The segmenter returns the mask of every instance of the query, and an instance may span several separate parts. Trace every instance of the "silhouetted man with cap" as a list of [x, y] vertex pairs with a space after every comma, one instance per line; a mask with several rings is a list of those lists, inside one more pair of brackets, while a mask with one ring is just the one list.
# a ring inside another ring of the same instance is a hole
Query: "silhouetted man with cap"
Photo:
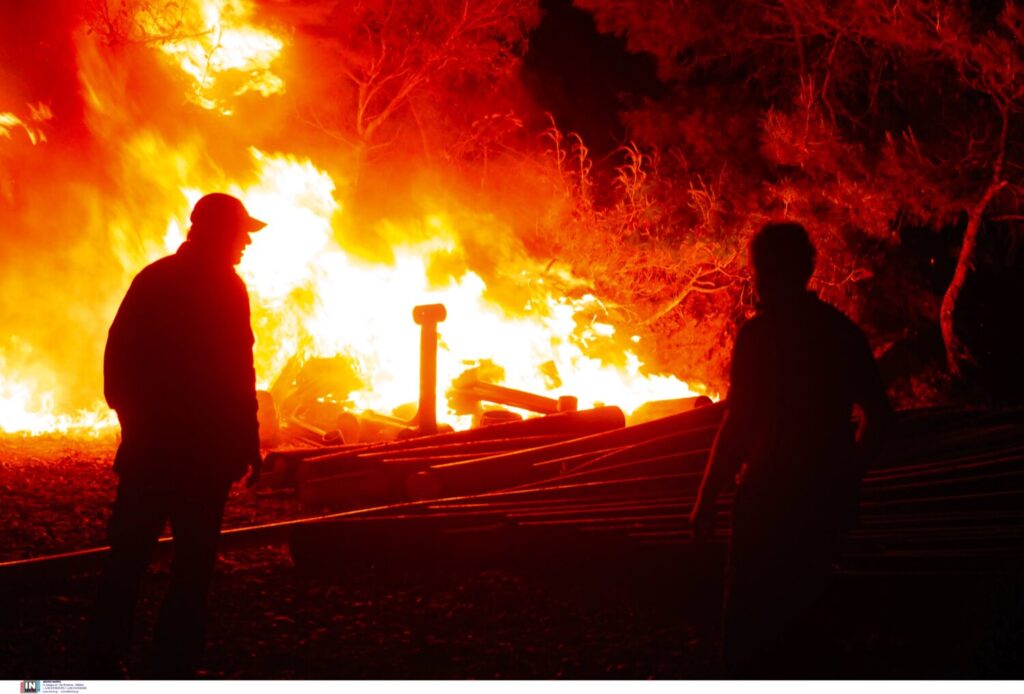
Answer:
[[133, 616], [139, 585], [159, 536], [168, 520], [175, 538], [169, 590], [162, 603], [154, 637], [154, 674], [164, 677], [191, 676], [202, 653], [206, 597], [213, 570], [223, 510], [232, 482], [241, 479], [250, 467], [257, 476], [260, 460], [249, 304], [245, 285], [234, 270], [251, 240], [249, 235], [266, 224], [251, 217], [239, 199], [218, 192], [201, 197], [192, 211], [190, 233], [176, 253], [152, 263], [135, 277], [109, 331], [104, 361], [105, 397], [121, 422], [122, 438], [113, 466], [120, 479], [108, 530], [111, 552], [101, 580], [91, 646], [97, 652], [97, 669], [109, 669], [120, 663], [130, 645]]
[[[713, 525], [715, 499], [724, 482], [737, 477], [727, 575], [724, 623], [724, 657], [730, 674], [736, 676], [797, 676], [808, 671], [810, 654], [805, 647], [821, 637], [809, 631], [809, 618], [822, 597], [840, 541], [852, 520], [864, 465], [879, 452], [881, 433], [892, 415], [879, 373], [864, 333], [843, 314], [805, 289], [814, 269], [815, 251], [804, 228], [795, 222], [767, 224], [751, 241], [750, 256], [759, 303], [757, 315], [741, 327], [733, 349], [726, 415], [718, 434], [691, 519], [698, 537], [706, 536]], [[864, 414], [856, 436], [851, 421], [855, 404]]]

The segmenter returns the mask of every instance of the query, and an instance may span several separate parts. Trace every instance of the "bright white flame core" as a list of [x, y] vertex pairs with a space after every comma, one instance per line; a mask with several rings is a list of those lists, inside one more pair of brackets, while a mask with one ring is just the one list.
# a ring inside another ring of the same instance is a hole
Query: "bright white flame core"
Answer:
[[55, 412], [53, 393], [47, 392], [39, 392], [26, 382], [8, 381], [0, 374], [0, 432], [37, 434], [51, 432], [98, 433], [117, 424], [116, 414], [101, 404], [90, 410], [85, 410], [72, 414], [62, 414]]

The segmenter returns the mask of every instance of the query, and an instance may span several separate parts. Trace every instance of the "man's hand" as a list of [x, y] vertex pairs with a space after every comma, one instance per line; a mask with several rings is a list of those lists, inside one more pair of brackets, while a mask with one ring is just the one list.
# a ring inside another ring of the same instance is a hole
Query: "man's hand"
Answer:
[[250, 489], [254, 487], [259, 481], [261, 474], [263, 461], [261, 456], [258, 452], [249, 464], [249, 473], [245, 480], [245, 488]]
[[690, 521], [694, 534], [694, 541], [698, 543], [708, 542], [713, 534], [716, 512], [714, 503], [702, 503], [699, 499], [690, 515]]

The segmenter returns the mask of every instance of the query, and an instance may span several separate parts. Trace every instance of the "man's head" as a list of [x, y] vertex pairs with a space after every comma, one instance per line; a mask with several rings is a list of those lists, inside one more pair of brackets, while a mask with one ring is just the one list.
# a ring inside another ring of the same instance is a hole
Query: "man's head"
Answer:
[[235, 266], [241, 261], [244, 250], [251, 242], [249, 234], [265, 227], [266, 223], [250, 216], [243, 204], [238, 198], [222, 193], [212, 193], [201, 197], [192, 210], [190, 218], [192, 225], [188, 235], [189, 240], [205, 251]]
[[750, 259], [754, 274], [757, 293], [762, 301], [770, 302], [800, 294], [805, 290], [814, 269], [816, 252], [804, 227], [796, 222], [776, 222], [767, 224], [755, 235], [750, 244]]

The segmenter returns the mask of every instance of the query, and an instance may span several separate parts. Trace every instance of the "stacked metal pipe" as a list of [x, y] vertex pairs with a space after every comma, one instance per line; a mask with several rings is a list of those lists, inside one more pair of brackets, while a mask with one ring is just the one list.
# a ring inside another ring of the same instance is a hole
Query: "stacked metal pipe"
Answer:
[[[519, 564], [559, 571], [579, 564], [598, 571], [630, 571], [645, 566], [657, 572], [685, 576], [701, 575], [708, 562], [720, 563], [729, 531], [729, 494], [721, 498], [714, 544], [696, 547], [687, 521], [722, 410], [717, 405], [629, 427], [607, 425], [614, 412], [557, 414], [534, 421], [516, 440], [522, 451], [501, 452], [512, 437], [505, 425], [407, 441], [401, 443], [292, 450], [287, 456], [294, 466], [317, 458], [341, 461], [343, 465], [404, 469], [438, 497], [223, 531], [222, 549], [289, 542], [296, 563], [311, 567], [365, 563], [417, 566], [449, 562], [478, 566]], [[839, 564], [842, 571], [864, 573], [1024, 573], [1024, 412], [934, 409], [903, 412], [884, 458], [867, 474], [862, 488], [861, 519]], [[17, 583], [93, 568], [108, 548], [96, 548], [60, 555], [0, 563], [0, 581]], [[581, 420], [606, 429], [581, 436], [565, 423]], [[479, 492], [487, 480], [503, 483], [505, 488]], [[169, 538], [160, 542], [161, 553], [172, 545]], [[419, 461], [413, 467], [403, 457]]]
[[[721, 412], [717, 406], [576, 439], [554, 442], [524, 450], [435, 463], [420, 472], [432, 481], [422, 487], [444, 498], [371, 511], [293, 528], [291, 542], [296, 562], [321, 566], [335, 562], [466, 562], [489, 564], [565, 565], [575, 562], [680, 567], [695, 557], [688, 519]], [[869, 471], [863, 483], [860, 524], [853, 532], [839, 566], [847, 572], [1024, 572], [1024, 417], [1020, 411], [978, 412], [935, 409], [902, 412], [884, 458]], [[728, 539], [730, 496], [721, 497], [716, 539], [721, 545]]]

